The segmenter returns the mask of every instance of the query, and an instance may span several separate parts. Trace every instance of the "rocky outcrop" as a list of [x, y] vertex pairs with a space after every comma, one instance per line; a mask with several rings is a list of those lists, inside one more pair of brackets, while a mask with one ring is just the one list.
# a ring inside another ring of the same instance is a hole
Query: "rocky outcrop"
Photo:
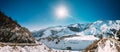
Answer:
[[111, 38], [106, 38], [104, 39], [103, 39], [96, 41], [84, 50], [86, 51], [84, 52], [120, 52], [119, 48], [120, 50], [120, 42], [115, 39]]
[[28, 30], [25, 28], [20, 26], [16, 21], [12, 20], [13, 19], [7, 16], [3, 13], [0, 11], [0, 42], [3, 42], [7, 43], [5, 42], [16, 43], [35, 43], [35, 40], [32, 35], [29, 31], [30, 30]]

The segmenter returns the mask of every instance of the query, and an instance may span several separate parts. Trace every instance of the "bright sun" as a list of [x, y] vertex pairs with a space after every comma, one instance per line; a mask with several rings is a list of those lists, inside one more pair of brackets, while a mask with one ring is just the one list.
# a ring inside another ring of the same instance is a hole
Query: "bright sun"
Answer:
[[58, 7], [57, 7], [55, 11], [55, 13], [57, 17], [57, 18], [62, 19], [67, 17], [68, 15], [68, 11], [66, 7], [62, 5]]

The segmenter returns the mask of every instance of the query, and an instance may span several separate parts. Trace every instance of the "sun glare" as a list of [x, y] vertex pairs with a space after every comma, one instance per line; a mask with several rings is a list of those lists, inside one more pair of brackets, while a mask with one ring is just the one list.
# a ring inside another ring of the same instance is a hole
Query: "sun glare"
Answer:
[[62, 5], [60, 6], [58, 6], [55, 11], [55, 13], [57, 17], [57, 18], [62, 19], [67, 17], [68, 15], [68, 11], [66, 7]]

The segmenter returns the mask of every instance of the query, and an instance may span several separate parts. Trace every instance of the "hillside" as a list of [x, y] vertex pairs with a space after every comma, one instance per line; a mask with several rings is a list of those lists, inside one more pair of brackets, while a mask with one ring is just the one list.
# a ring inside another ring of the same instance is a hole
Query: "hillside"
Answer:
[[120, 52], [120, 42], [114, 39], [110, 38], [104, 38], [106, 39], [102, 39], [94, 42], [94, 43], [87, 47], [85, 52]]
[[3, 42], [8, 43], [6, 42], [15, 43], [35, 43], [35, 40], [31, 33], [29, 32], [30, 31], [25, 28], [19, 25], [16, 21], [12, 20], [13, 19], [9, 17], [4, 14], [5, 13], [0, 12], [0, 42]]

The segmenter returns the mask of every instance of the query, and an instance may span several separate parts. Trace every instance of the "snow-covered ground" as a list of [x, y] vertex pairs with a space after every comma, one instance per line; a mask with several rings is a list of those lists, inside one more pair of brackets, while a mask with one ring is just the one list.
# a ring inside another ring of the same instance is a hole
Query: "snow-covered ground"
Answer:
[[50, 49], [45, 46], [41, 45], [42, 46], [23, 46], [25, 47], [21, 46], [6, 46], [0, 47], [0, 52], [83, 52], [81, 51], [77, 51], [65, 50], [60, 50], [54, 49]]
[[[110, 39], [109, 40], [105, 40], [107, 41], [103, 43], [104, 42], [99, 42], [98, 45], [98, 49], [97, 47], [98, 51], [96, 52], [119, 52], [118, 49], [120, 48], [117, 48], [118, 44], [119, 43], [114, 40]], [[103, 45], [104, 45], [104, 46], [103, 47]]]
[[[103, 38], [105, 39], [101, 39], [101, 40], [97, 42], [92, 44], [92, 46], [89, 46], [87, 50], [86, 48], [87, 51], [85, 52], [120, 52], [119, 48], [120, 50], [120, 42], [115, 39], [111, 38]], [[96, 47], [96, 45], [97, 45], [97, 46]]]
[[43, 46], [23, 46], [25, 47], [17, 46], [8, 46], [0, 47], [0, 52], [48, 52], [49, 50], [47, 47], [42, 45]]
[[57, 43], [58, 40], [57, 39], [53, 41], [43, 40], [39, 41], [42, 42], [49, 47], [56, 49], [64, 49], [62, 50], [67, 49], [67, 47], [69, 47], [73, 50], [82, 50], [89, 46], [91, 44], [96, 40], [97, 40], [99, 39], [93, 36], [77, 36], [75, 37], [71, 37], [63, 39], [58, 42]]
[[[98, 41], [98, 42], [92, 45], [92, 47], [88, 48], [88, 50], [86, 49], [85, 50], [82, 50], [81, 51], [79, 50], [79, 51], [74, 51], [74, 50], [60, 50], [60, 49], [51, 49], [51, 48], [49, 48], [46, 46], [42, 44], [42, 45], [39, 45], [39, 46], [0, 46], [0, 52], [120, 52], [119, 48], [120, 49], [120, 42], [112, 38], [105, 38]], [[97, 45], [97, 46], [96, 46]], [[93, 48], [92, 47], [93, 47]], [[86, 51], [87, 50], [87, 51]]]

